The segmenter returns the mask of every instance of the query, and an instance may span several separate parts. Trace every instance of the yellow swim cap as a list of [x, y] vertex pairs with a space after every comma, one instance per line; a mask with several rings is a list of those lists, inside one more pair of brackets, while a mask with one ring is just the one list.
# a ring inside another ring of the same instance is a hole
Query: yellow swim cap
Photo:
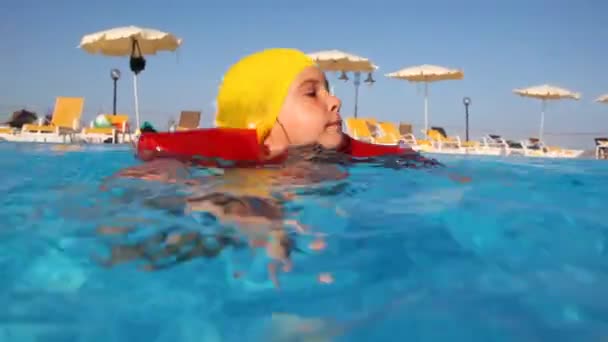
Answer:
[[228, 128], [245, 128], [256, 129], [259, 141], [262, 142], [274, 125], [287, 95], [289, 88], [298, 74], [306, 68], [315, 64], [312, 59], [300, 51], [293, 49], [278, 48], [265, 50], [250, 55], [242, 59], [230, 68], [224, 77], [218, 93], [217, 102], [216, 126]]

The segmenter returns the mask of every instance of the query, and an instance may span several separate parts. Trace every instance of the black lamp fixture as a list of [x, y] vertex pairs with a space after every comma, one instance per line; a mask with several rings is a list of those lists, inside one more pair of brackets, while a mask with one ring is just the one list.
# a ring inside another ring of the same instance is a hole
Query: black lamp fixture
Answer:
[[345, 71], [342, 71], [340, 76], [338, 78], [339, 80], [348, 81], [349, 79]]
[[463, 99], [463, 103], [465, 107], [465, 115], [466, 135], [466, 140], [468, 143], [469, 139], [469, 106], [470, 106], [472, 102], [470, 98], [468, 97], [464, 97]]
[[369, 72], [367, 77], [364, 81], [364, 83], [368, 83], [370, 86], [374, 84], [373, 83], [377, 82], [373, 79], [372, 74], [373, 73]]
[[117, 99], [117, 82], [120, 78], [121, 77], [121, 73], [119, 69], [113, 68], [110, 73], [111, 78], [113, 81], [113, 115], [116, 115]]

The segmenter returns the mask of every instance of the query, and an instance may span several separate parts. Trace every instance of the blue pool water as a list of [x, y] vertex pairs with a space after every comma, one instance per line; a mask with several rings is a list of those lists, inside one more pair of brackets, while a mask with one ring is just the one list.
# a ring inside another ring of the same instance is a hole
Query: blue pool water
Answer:
[[[317, 191], [293, 198], [291, 216], [312, 229], [325, 234], [326, 249], [310, 250], [311, 236], [295, 236], [301, 252], [294, 252], [292, 272], [280, 274], [281, 290], [275, 289], [267, 278], [265, 254], [249, 250], [226, 249], [216, 259], [198, 258], [157, 272], [143, 272], [137, 260], [109, 268], [99, 265], [112, 246], [123, 240], [140, 241], [162, 230], [199, 229], [207, 224], [197, 216], [146, 205], [144, 199], [178, 191], [170, 186], [127, 180], [112, 190], [100, 191], [105, 178], [123, 168], [138, 164], [129, 149], [100, 146], [65, 152], [49, 146], [0, 144], [0, 342], [95, 341], [213, 342], [229, 341], [605, 341], [608, 337], [608, 225], [605, 220], [608, 201], [608, 164], [591, 160], [549, 160], [514, 158], [437, 156], [448, 168], [435, 170], [394, 170], [371, 165], [352, 167], [349, 181], [331, 185], [334, 191]], [[97, 233], [100, 226], [132, 227], [136, 230], [127, 236], [105, 236]], [[455, 182], [447, 173], [471, 177], [471, 182]], [[319, 274], [332, 274], [333, 283], [320, 283]], [[246, 276], [234, 276], [244, 270]]]

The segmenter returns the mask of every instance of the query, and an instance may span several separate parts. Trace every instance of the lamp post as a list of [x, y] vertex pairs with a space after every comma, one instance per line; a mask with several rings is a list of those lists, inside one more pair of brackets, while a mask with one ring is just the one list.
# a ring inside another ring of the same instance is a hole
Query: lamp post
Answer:
[[113, 81], [113, 115], [116, 115], [117, 99], [117, 82], [120, 78], [121, 74], [119, 69], [114, 68], [113, 70], [112, 68], [110, 75]]
[[357, 118], [358, 110], [358, 97], [360, 82], [360, 76], [361, 76], [360, 72], [356, 72], [354, 73], [355, 77], [354, 79], [355, 93], [355, 100], [354, 113], [354, 117]]
[[[354, 117], [357, 118], [358, 116], [358, 106], [359, 88], [361, 84], [361, 71], [353, 71], [354, 77], [355, 96], [354, 113]], [[371, 86], [376, 82], [373, 78], [371, 72], [369, 72], [367, 78], [362, 82]], [[346, 71], [342, 71], [340, 76], [338, 78], [339, 80], [348, 81], [349, 79], [346, 73]], [[331, 93], [333, 94], [333, 90]]]
[[468, 143], [469, 139], [469, 106], [471, 103], [471, 99], [468, 97], [464, 97], [463, 99], [463, 103], [465, 107], [465, 112], [466, 132], [466, 140]]

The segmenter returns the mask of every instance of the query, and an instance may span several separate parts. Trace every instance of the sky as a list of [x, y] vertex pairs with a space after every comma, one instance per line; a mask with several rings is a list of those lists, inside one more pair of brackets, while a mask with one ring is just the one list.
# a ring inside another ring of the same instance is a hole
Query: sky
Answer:
[[[413, 65], [431, 64], [464, 69], [464, 80], [433, 83], [429, 88], [429, 120], [432, 125], [443, 126], [449, 134], [465, 136], [463, 96], [470, 96], [470, 137], [475, 138], [491, 132], [517, 139], [538, 135], [541, 101], [515, 96], [511, 89], [548, 83], [580, 92], [582, 97], [580, 101], [566, 100], [549, 103], [545, 120], [545, 140], [549, 143], [591, 148], [594, 136], [608, 135], [608, 106], [592, 102], [598, 96], [608, 92], [608, 24], [605, 20], [608, 2], [601, 0], [528, 0], [496, 1], [471, 0], [451, 1], [341, 1], [233, 0], [211, 1], [106, 0], [102, 2], [67, 0], [43, 1], [0, 1], [0, 29], [3, 39], [0, 49], [0, 112], [30, 107], [43, 115], [52, 107], [56, 96], [81, 96], [85, 98], [84, 118], [87, 123], [98, 114], [112, 111], [112, 82], [109, 69], [119, 68], [123, 75], [118, 84], [118, 111], [134, 116], [133, 83], [127, 58], [90, 55], [77, 48], [83, 35], [115, 27], [133, 25], [153, 28], [172, 33], [184, 40], [177, 53], [163, 52], [147, 58], [146, 70], [139, 75], [139, 99], [141, 116], [164, 129], [169, 119], [177, 119], [181, 110], [202, 110], [202, 126], [212, 126], [214, 101], [222, 74], [241, 57], [264, 48], [289, 47], [308, 52], [330, 49], [338, 49], [369, 58], [378, 66], [373, 86], [361, 85], [359, 99], [359, 115], [395, 122], [410, 122], [417, 134], [424, 127], [423, 86], [387, 78], [383, 74]], [[352, 116], [354, 109], [354, 88], [352, 81], [342, 82], [332, 72], [328, 77], [342, 103], [342, 117]]]

